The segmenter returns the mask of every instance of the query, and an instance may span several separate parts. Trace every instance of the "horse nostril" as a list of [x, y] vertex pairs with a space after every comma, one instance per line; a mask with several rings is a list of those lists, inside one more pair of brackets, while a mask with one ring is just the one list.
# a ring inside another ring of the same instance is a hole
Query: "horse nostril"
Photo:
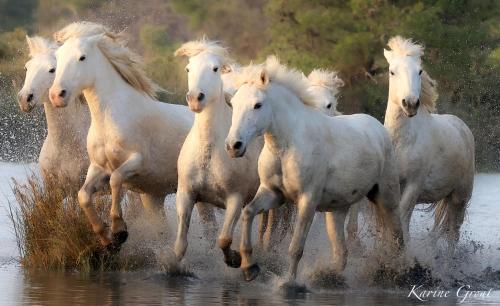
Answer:
[[419, 107], [420, 103], [420, 99], [418, 99], [416, 103], [416, 107]]
[[33, 94], [29, 94], [27, 97], [27, 102], [31, 102], [33, 100], [34, 96]]
[[241, 148], [243, 144], [241, 141], [238, 141], [233, 144], [233, 149], [237, 150]]
[[402, 99], [402, 102], [403, 106], [407, 106], [406, 99]]
[[66, 94], [66, 90], [61, 90], [60, 94], [59, 92], [59, 97], [64, 98]]
[[197, 98], [197, 100], [201, 102], [204, 98], [205, 97], [204, 93], [202, 93], [200, 92]]

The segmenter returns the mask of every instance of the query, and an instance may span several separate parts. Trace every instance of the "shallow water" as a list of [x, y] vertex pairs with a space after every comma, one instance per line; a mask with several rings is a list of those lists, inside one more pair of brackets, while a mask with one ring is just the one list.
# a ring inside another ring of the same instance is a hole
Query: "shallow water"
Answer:
[[[318, 275], [327, 274], [329, 246], [324, 230], [322, 216], [317, 214], [309, 236], [298, 279], [299, 286], [287, 289], [280, 287], [281, 279], [271, 271], [276, 271], [285, 266], [288, 238], [283, 241], [274, 261], [262, 263], [263, 274], [256, 281], [249, 283], [242, 281], [240, 271], [225, 267], [219, 250], [204, 239], [195, 216], [192, 222], [192, 228], [186, 261], [188, 270], [195, 276], [171, 276], [160, 267], [138, 272], [113, 272], [86, 274], [76, 273], [45, 273], [24, 271], [17, 261], [17, 250], [8, 215], [8, 201], [14, 201], [10, 188], [10, 177], [22, 179], [33, 166], [0, 163], [0, 305], [32, 304], [43, 305], [105, 305], [146, 304], [150, 305], [185, 304], [191, 305], [222, 304], [255, 305], [259, 304], [350, 305], [418, 305], [424, 303], [414, 298], [407, 298], [411, 288], [396, 290], [387, 290], [366, 284], [367, 277], [373, 269], [365, 254], [349, 259], [345, 275], [349, 289], [326, 289], [317, 285]], [[442, 264], [436, 250], [428, 248], [427, 230], [432, 224], [432, 214], [418, 211], [412, 220], [412, 240], [410, 251], [420, 262], [431, 267], [434, 276], [441, 278], [447, 277], [478, 290], [494, 290], [485, 298], [466, 298], [462, 304], [463, 290], [457, 295], [457, 289], [450, 289], [449, 298], [430, 298], [426, 305], [455, 305], [500, 304], [500, 283], [485, 278], [484, 268], [490, 267], [495, 270], [500, 270], [500, 222], [500, 174], [478, 174], [476, 178], [474, 193], [462, 232], [460, 248], [463, 259], [459, 264], [451, 269]], [[175, 229], [175, 220], [173, 208], [174, 196], [167, 198], [167, 212], [169, 224], [160, 226], [166, 234], [161, 236], [151, 221], [129, 223], [130, 237], [122, 252], [130, 252], [146, 243], [161, 260], [168, 262]], [[368, 231], [369, 226], [360, 221], [363, 226], [362, 233]], [[265, 259], [256, 251], [261, 263]]]

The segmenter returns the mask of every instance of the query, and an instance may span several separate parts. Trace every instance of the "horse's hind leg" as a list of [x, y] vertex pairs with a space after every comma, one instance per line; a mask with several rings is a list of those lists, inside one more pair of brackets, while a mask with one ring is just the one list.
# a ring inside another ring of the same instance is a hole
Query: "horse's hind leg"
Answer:
[[460, 237], [460, 228], [463, 223], [467, 206], [470, 197], [465, 198], [454, 192], [438, 203], [435, 209], [435, 223], [433, 232], [439, 231], [444, 234], [448, 244], [448, 254], [451, 258], [453, 256]]
[[91, 224], [93, 231], [99, 236], [100, 242], [103, 246], [108, 246], [111, 242], [108, 236], [107, 228], [97, 214], [92, 202], [94, 193], [108, 183], [109, 177], [107, 173], [100, 167], [94, 164], [91, 164], [88, 170], [85, 182], [78, 193], [78, 198], [79, 204]]
[[398, 206], [399, 202], [399, 184], [387, 182], [382, 182], [381, 184], [375, 185], [368, 195], [369, 200], [375, 204], [377, 216], [377, 231], [382, 234], [385, 240], [391, 245], [396, 245], [398, 249], [404, 246], [403, 233]]
[[139, 153], [134, 153], [123, 163], [115, 170], [111, 174], [109, 183], [111, 188], [112, 202], [111, 210], [110, 214], [112, 222], [111, 226], [112, 238], [112, 244], [111, 246], [115, 251], [127, 240], [128, 236], [127, 228], [122, 216], [121, 200], [123, 195], [122, 188], [123, 183], [130, 177], [136, 174], [142, 161], [142, 157]]
[[362, 200], [350, 206], [348, 213], [348, 220], [346, 228], [347, 234], [347, 244], [351, 247], [355, 248], [360, 247], [360, 240], [358, 236], [358, 220], [361, 207], [361, 206], [364, 202], [364, 200]]
[[212, 248], [215, 246], [215, 238], [217, 234], [217, 223], [213, 206], [210, 204], [201, 202], [197, 202], [195, 206], [202, 222], [204, 236], [208, 239]]
[[163, 217], [165, 217], [164, 203], [165, 199], [165, 195], [154, 195], [146, 193], [143, 193], [139, 195], [143, 206], [146, 212], [152, 215]]
[[347, 213], [347, 209], [338, 209], [332, 212], [325, 212], [326, 226], [328, 235], [331, 245], [333, 269], [338, 273], [342, 272], [346, 266], [347, 260], [347, 251], [344, 233], [344, 228], [345, 220]]

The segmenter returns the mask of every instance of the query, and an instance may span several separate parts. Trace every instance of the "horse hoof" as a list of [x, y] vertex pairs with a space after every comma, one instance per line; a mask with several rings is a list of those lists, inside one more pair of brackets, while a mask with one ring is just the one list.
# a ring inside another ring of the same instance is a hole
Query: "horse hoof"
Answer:
[[125, 243], [128, 237], [128, 231], [119, 231], [121, 232], [113, 233], [112, 236], [112, 244], [118, 245], [119, 246], [124, 243]]
[[230, 253], [224, 260], [227, 266], [234, 268], [239, 268], [241, 265], [241, 256], [239, 252], [237, 251], [231, 250]]
[[254, 264], [249, 267], [245, 269], [243, 269], [243, 272], [245, 281], [249, 281], [247, 282], [254, 280], [258, 275], [260, 271], [258, 264]]
[[104, 252], [105, 257], [107, 256], [111, 256], [115, 255], [120, 252], [121, 246], [122, 245], [112, 242], [105, 246], [105, 250], [104, 248], [105, 254]]

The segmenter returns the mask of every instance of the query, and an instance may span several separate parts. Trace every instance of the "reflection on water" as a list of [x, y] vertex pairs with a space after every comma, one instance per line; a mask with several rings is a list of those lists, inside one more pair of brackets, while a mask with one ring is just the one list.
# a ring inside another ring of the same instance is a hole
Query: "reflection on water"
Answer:
[[[350, 288], [340, 290], [316, 288], [311, 282], [311, 274], [325, 269], [328, 265], [329, 247], [324, 229], [323, 218], [316, 216], [308, 240], [300, 269], [299, 282], [304, 283], [308, 288], [281, 289], [279, 278], [270, 272], [270, 263], [263, 263], [263, 276], [251, 283], [242, 282], [240, 271], [225, 267], [219, 250], [203, 239], [196, 221], [193, 220], [187, 257], [188, 267], [197, 277], [170, 276], [159, 272], [160, 268], [139, 272], [111, 272], [91, 274], [26, 272], [17, 263], [15, 242], [9, 223], [5, 198], [13, 200], [9, 185], [9, 177], [23, 178], [26, 174], [26, 166], [0, 163], [0, 305], [32, 304], [39, 305], [123, 305], [136, 304], [159, 305], [181, 304], [192, 305], [222, 304], [255, 305], [303, 304], [312, 305], [423, 305], [419, 300], [407, 298], [410, 290], [391, 291], [370, 287], [362, 280], [363, 269], [370, 266], [364, 253], [357, 258], [349, 260], [345, 275]], [[471, 281], [474, 288], [483, 290], [487, 288], [500, 289], [499, 282], [488, 282], [481, 273], [487, 266], [500, 270], [500, 241], [497, 236], [500, 231], [498, 200], [500, 196], [500, 175], [477, 175], [472, 202], [463, 229], [462, 248], [465, 252], [463, 262], [454, 274], [468, 274], [461, 281]], [[172, 242], [175, 225], [175, 214], [173, 210], [174, 197], [168, 197], [167, 202], [168, 227], [165, 231], [168, 237], [157, 237], [152, 234], [158, 230], [149, 224], [130, 224], [130, 237], [122, 252], [134, 249], [134, 243], [146, 243], [151, 246], [156, 243], [153, 249], [156, 254], [168, 253], [168, 247]], [[434, 273], [441, 275], [443, 268], [433, 261], [432, 250], [427, 249], [425, 244], [426, 230], [431, 224], [432, 216], [419, 211], [412, 220], [412, 252], [423, 262], [431, 265]], [[460, 305], [500, 304], [500, 291], [495, 291], [485, 300], [470, 298]], [[456, 305], [459, 301], [454, 290], [447, 299], [439, 298], [431, 299], [424, 305]], [[286, 249], [288, 241], [284, 240], [273, 264], [283, 267], [286, 262]], [[260, 263], [265, 260], [257, 253]], [[476, 245], [484, 246], [477, 250]]]
[[[43, 305], [128, 305], [132, 304], [151, 305], [204, 305], [211, 304], [224, 305], [228, 304], [245, 305], [279, 305], [283, 304], [334, 305], [419, 305], [421, 302], [407, 298], [408, 292], [402, 292], [374, 290], [359, 290], [296, 292], [292, 290], [283, 290], [268, 283], [245, 283], [239, 280], [232, 279], [220, 280], [202, 280], [194, 278], [172, 277], [153, 272], [115, 272], [84, 276], [74, 273], [34, 273], [21, 275], [18, 271], [11, 270], [8, 274], [15, 275], [23, 286], [16, 292], [11, 292], [6, 295], [0, 295], [0, 305], [20, 304]], [[500, 296], [499, 292], [495, 292], [486, 300], [468, 299], [461, 305], [495, 304], [500, 302]], [[459, 302], [458, 298], [453, 296], [447, 299], [436, 299], [429, 301], [425, 305], [453, 305]]]

